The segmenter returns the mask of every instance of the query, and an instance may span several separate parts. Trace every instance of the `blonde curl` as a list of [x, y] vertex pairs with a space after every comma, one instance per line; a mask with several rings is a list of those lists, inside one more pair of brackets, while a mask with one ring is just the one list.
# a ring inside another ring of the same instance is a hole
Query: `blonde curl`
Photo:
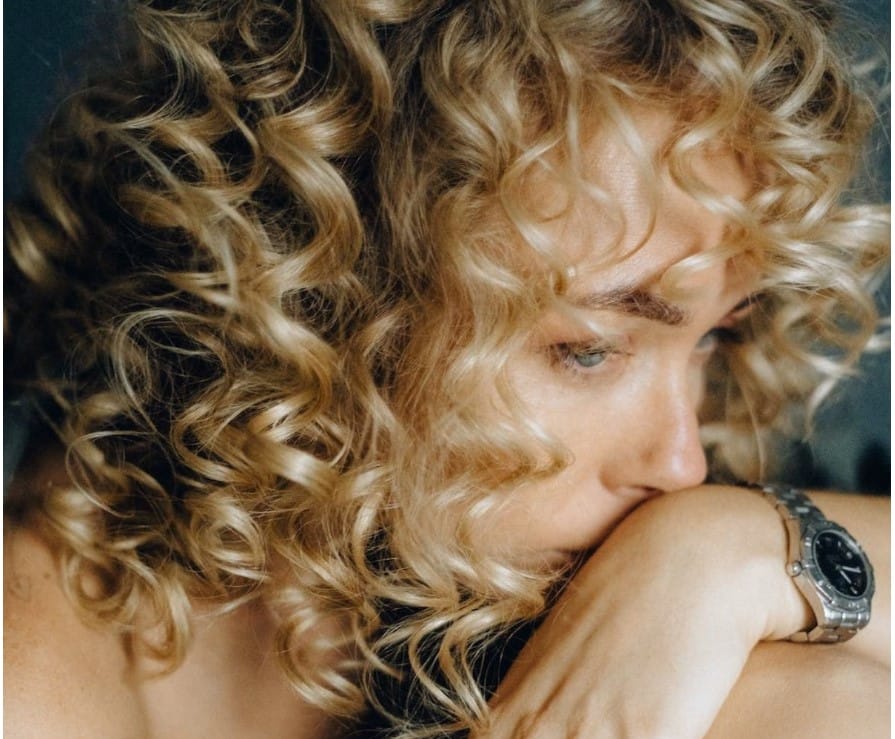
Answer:
[[[784, 422], [789, 407], [807, 397], [812, 408], [850, 370], [876, 328], [877, 314], [867, 290], [886, 258], [887, 212], [876, 206], [843, 204], [873, 108], [832, 42], [826, 4], [764, 0], [366, 2], [148, 0], [129, 4], [115, 57], [96, 64], [60, 107], [30, 154], [28, 196], [7, 210], [7, 243], [14, 276], [7, 294], [9, 327], [30, 340], [17, 354], [18, 372], [65, 447], [71, 485], [36, 494], [25, 506], [56, 542], [71, 596], [84, 609], [175, 666], [188, 647], [192, 601], [214, 599], [224, 609], [261, 597], [283, 616], [276, 641], [288, 676], [302, 696], [341, 716], [357, 717], [370, 702], [392, 718], [397, 736], [420, 737], [487, 725], [489, 693], [477, 682], [485, 647], [545, 611], [562, 573], [532, 570], [475, 549], [475, 525], [500, 508], [519, 481], [554, 474], [569, 462], [567, 452], [527, 416], [502, 371], [540, 310], [566, 293], [570, 268], [544, 228], [546, 215], [522, 206], [526, 183], [534, 171], [549, 172], [570, 195], [583, 190], [607, 218], [611, 199], [575, 163], [587, 137], [611, 127], [639, 149], [630, 110], [643, 104], [674, 110], [681, 124], [661, 159], [681, 187], [730, 221], [729, 238], [708, 260], [746, 254], [761, 267], [760, 297], [745, 341], [728, 348], [719, 361], [703, 430], [719, 466], [739, 476], [757, 476], [755, 439]], [[742, 203], [713, 192], [688, 167], [693, 153], [721, 141], [748, 161], [762, 185]], [[413, 718], [382, 699], [381, 680], [403, 678], [426, 720]], [[138, 610], [148, 602], [159, 629], [138, 628]], [[343, 655], [325, 669], [311, 669], [321, 652]], [[81, 586], [88, 574], [103, 583], [100, 589]], [[334, 619], [345, 628], [319, 631]]]

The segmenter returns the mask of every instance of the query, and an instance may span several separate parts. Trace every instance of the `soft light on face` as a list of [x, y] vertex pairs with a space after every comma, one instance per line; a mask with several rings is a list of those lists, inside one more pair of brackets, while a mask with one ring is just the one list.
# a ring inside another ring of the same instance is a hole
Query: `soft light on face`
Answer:
[[[700, 442], [697, 415], [703, 392], [705, 367], [722, 334], [730, 331], [746, 310], [742, 305], [752, 283], [736, 260], [718, 260], [686, 276], [673, 295], [665, 294], [659, 282], [668, 269], [685, 258], [711, 250], [723, 240], [727, 222], [675, 185], [667, 171], [651, 183], [645, 180], [641, 155], [635, 154], [619, 139], [605, 134], [591, 139], [585, 153], [591, 178], [607, 191], [618, 206], [610, 218], [585, 196], [553, 224], [555, 237], [576, 267], [565, 309], [546, 312], [509, 368], [511, 383], [533, 419], [571, 453], [572, 463], [553, 478], [531, 482], [513, 492], [489, 529], [489, 540], [505, 551], [546, 556], [592, 548], [601, 541], [622, 518], [647, 497], [700, 484], [706, 475], [706, 461]], [[742, 199], [752, 190], [752, 180], [733, 151], [719, 149], [696, 157], [693, 172], [718, 192]], [[672, 118], [642, 114], [634, 118], [643, 139], [660, 147], [671, 133]], [[543, 203], [553, 195], [545, 190]]]

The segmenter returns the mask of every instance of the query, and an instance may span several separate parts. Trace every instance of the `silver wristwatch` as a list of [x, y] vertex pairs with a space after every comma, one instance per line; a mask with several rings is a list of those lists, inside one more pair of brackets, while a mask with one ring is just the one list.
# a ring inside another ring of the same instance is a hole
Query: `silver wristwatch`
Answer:
[[789, 548], [787, 559], [787, 570], [810, 605], [816, 617], [816, 625], [808, 630], [797, 632], [789, 637], [790, 641], [809, 642], [840, 642], [851, 638], [869, 622], [874, 585], [873, 569], [864, 551], [852, 535], [842, 527], [828, 520], [803, 492], [790, 487], [775, 485], [760, 485], [760, 489], [783, 517], [788, 532]]

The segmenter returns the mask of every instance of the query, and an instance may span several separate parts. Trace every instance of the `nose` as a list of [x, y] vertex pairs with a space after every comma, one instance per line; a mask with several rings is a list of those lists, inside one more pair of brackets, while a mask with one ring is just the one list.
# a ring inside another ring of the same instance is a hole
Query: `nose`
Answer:
[[667, 374], [661, 387], [657, 387], [647, 402], [643, 404], [641, 444], [637, 455], [639, 463], [635, 475], [639, 487], [651, 488], [667, 492], [697, 485], [703, 482], [707, 474], [707, 462], [700, 439], [697, 413], [698, 397], [694, 397], [687, 382], [678, 383]]

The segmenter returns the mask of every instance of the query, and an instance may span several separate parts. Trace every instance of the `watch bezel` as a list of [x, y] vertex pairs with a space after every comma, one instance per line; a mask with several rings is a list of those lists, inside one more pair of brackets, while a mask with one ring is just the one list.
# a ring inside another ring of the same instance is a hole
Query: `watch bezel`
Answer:
[[[854, 537], [843, 527], [828, 520], [821, 521], [805, 521], [802, 529], [800, 541], [800, 562], [802, 572], [815, 584], [817, 592], [829, 606], [848, 612], [858, 612], [864, 609], [869, 609], [872, 597], [875, 591], [875, 581], [873, 568], [864, 550]], [[859, 557], [862, 565], [865, 569], [867, 578], [867, 588], [860, 596], [849, 596], [835, 588], [816, 560], [815, 555], [815, 542], [819, 536], [830, 531], [846, 540]]]

